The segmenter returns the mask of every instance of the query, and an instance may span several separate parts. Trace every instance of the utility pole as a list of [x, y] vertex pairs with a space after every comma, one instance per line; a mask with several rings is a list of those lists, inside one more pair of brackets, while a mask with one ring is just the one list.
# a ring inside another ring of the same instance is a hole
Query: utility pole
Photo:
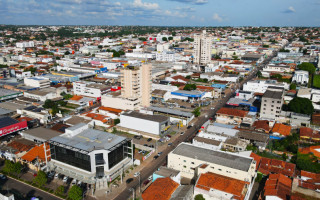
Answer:
[[141, 182], [140, 184], [141, 180], [141, 176], [140, 178], [141, 175], [139, 171], [139, 192], [141, 195]]
[[48, 164], [47, 156], [46, 147], [46, 143], [44, 143], [44, 148], [45, 156], [46, 168], [46, 172], [48, 172], [48, 165], [47, 162]]

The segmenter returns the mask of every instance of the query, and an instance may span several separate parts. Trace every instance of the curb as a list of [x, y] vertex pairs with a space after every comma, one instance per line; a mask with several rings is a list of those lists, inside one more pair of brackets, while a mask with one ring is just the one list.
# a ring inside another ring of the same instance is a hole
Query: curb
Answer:
[[66, 200], [53, 194], [41, 189], [34, 186], [26, 183], [22, 181], [21, 181], [9, 176], [6, 176], [9, 178], [24, 184], [34, 188], [50, 195], [62, 200]]

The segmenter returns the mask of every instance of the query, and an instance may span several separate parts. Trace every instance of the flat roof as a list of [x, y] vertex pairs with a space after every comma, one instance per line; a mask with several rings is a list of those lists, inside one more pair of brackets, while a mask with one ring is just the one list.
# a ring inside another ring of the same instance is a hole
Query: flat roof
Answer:
[[170, 93], [173, 95], [183, 96], [196, 98], [197, 97], [202, 97], [205, 93], [206, 92], [194, 91], [180, 90], [176, 90], [178, 91], [174, 91]]
[[12, 90], [1, 88], [0, 89], [0, 97], [5, 96], [7, 96], [16, 94], [23, 93], [21, 92]]
[[172, 153], [175, 154], [183, 156], [192, 158], [206, 162], [228, 167], [231, 168], [243, 171], [248, 171], [252, 162], [253, 159], [249, 157], [245, 157], [230, 153], [226, 152], [212, 150], [199, 147], [190, 144], [184, 143], [182, 143], [174, 149]]
[[129, 111], [131, 112], [127, 112], [120, 114], [123, 115], [131, 117], [138, 118], [151, 121], [158, 122], [160, 123], [168, 120], [168, 117], [161, 115], [151, 115], [142, 113], [135, 111]]
[[82, 117], [76, 116], [72, 116], [72, 117], [66, 120], [65, 123], [68, 124], [75, 125], [81, 123], [85, 123], [87, 124], [93, 120], [89, 120]]
[[165, 113], [167, 113], [173, 115], [181, 116], [186, 117], [191, 117], [194, 115], [190, 112], [187, 112], [174, 109], [163, 107], [150, 106], [149, 109], [153, 110], [154, 111]]
[[93, 129], [86, 129], [80, 133], [73, 136], [71, 136], [68, 134], [63, 134], [59, 136], [55, 137], [50, 140], [50, 143], [57, 145], [61, 144], [59, 145], [67, 146], [88, 152], [101, 149], [109, 150], [111, 151], [113, 147], [117, 146], [119, 143], [124, 142], [128, 140], [127, 138], [116, 135], [110, 133], [97, 130]]
[[58, 136], [62, 134], [61, 133], [57, 131], [54, 131], [54, 130], [41, 127], [36, 127], [38, 128], [30, 129], [23, 131], [23, 134], [27, 134], [32, 136], [46, 140], [46, 141]]
[[162, 166], [160, 166], [159, 170], [155, 172], [155, 174], [165, 177], [177, 176], [180, 172], [180, 171], [169, 168]]
[[10, 117], [0, 117], [0, 128], [2, 128], [15, 124], [20, 122]]

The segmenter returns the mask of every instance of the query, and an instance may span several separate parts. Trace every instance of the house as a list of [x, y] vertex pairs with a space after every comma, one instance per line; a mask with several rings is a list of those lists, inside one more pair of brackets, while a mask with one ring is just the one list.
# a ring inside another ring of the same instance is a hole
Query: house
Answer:
[[313, 141], [318, 142], [320, 141], [320, 136], [319, 132], [310, 128], [306, 127], [301, 127], [299, 132], [300, 134], [300, 139], [303, 140], [309, 140]]
[[261, 131], [267, 133], [269, 133], [271, 129], [269, 125], [269, 121], [267, 120], [258, 120], [254, 122], [252, 126], [256, 131]]
[[316, 191], [316, 192], [320, 192], [320, 174], [318, 174], [301, 170], [300, 177], [300, 179], [298, 176], [298, 183], [299, 187], [300, 187]]
[[307, 71], [300, 70], [296, 70], [294, 73], [294, 75], [292, 79], [292, 82], [295, 83], [302, 85], [307, 85], [309, 81], [309, 72]]
[[312, 146], [308, 147], [300, 148], [297, 150], [302, 154], [311, 154], [318, 158], [320, 161], [320, 146], [318, 145], [316, 146]]
[[264, 196], [266, 200], [285, 200], [290, 199], [291, 194], [292, 180], [284, 175], [282, 174], [271, 174], [265, 184], [263, 195]]
[[152, 178], [153, 176], [153, 183], [156, 179], [160, 178], [164, 178], [168, 177], [171, 178], [171, 179], [179, 184], [180, 184], [181, 180], [181, 175], [180, 171], [179, 171], [162, 166], [160, 166], [157, 171], [154, 172]]
[[216, 122], [226, 124], [233, 124], [237, 125], [241, 124], [243, 119], [248, 113], [248, 111], [245, 111], [237, 109], [222, 107], [224, 108], [219, 109], [216, 114]]
[[173, 82], [178, 82], [186, 84], [188, 81], [189, 83], [189, 79], [186, 79], [184, 76], [180, 75], [175, 75], [177, 76], [167, 77], [165, 79], [166, 81]]
[[280, 123], [276, 123], [272, 129], [272, 134], [277, 135], [285, 136], [289, 136], [291, 131], [291, 126], [282, 124]]
[[245, 181], [241, 181], [233, 178], [224, 176], [219, 174], [208, 172], [207, 173], [201, 174], [200, 175], [195, 185], [194, 190], [194, 196], [201, 194], [203, 195], [204, 199], [208, 200], [223, 199], [230, 199], [245, 200], [249, 199], [249, 198], [251, 191], [249, 187], [250, 183]]
[[311, 88], [301, 88], [298, 90], [297, 97], [305, 98], [310, 99], [311, 99]]
[[164, 178], [159, 178], [154, 181], [142, 194], [142, 199], [145, 200], [169, 200], [171, 199], [172, 195], [179, 186], [179, 184], [168, 177]]
[[46, 143], [44, 143], [38, 146], [38, 144], [21, 157], [21, 161], [22, 159], [24, 163], [27, 163], [29, 168], [36, 171], [40, 170], [40, 165], [42, 166], [48, 162], [51, 158], [50, 150], [50, 146]]

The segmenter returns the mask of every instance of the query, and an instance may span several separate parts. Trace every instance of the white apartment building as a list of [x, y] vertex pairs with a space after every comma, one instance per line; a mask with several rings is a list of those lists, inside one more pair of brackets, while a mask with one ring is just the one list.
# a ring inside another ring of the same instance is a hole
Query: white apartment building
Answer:
[[169, 43], [165, 43], [163, 44], [157, 44], [157, 52], [160, 53], [164, 51], [168, 51], [170, 46], [170, 44]]
[[298, 84], [302, 84], [303, 85], [308, 84], [309, 80], [309, 75], [308, 71], [298, 70], [296, 72], [295, 70], [294, 76], [292, 78], [292, 82], [294, 82]]
[[137, 58], [148, 59], [152, 59], [152, 60], [156, 59], [156, 54], [152, 53], [142, 53], [136, 52], [138, 53], [125, 53], [125, 56], [128, 58]]
[[283, 65], [273, 64], [270, 64], [266, 65], [263, 69], [264, 72], [275, 72], [286, 73], [290, 73], [291, 71], [291, 67], [288, 65]]
[[209, 172], [215, 173], [221, 175], [239, 180], [248, 182], [253, 184], [255, 176], [256, 163], [251, 157], [247, 157], [237, 154], [222, 151], [212, 150], [200, 147], [195, 146], [191, 144], [185, 143], [181, 143], [172, 151], [168, 155], [168, 168], [172, 168], [181, 172], [181, 177], [189, 178], [190, 179], [197, 178], [199, 174]]
[[120, 80], [122, 89], [121, 90], [121, 96], [102, 95], [102, 105], [107, 107], [111, 107], [124, 110], [128, 109], [131, 110], [135, 110], [141, 107], [149, 107], [151, 99], [151, 85], [152, 81], [151, 74], [152, 65], [148, 64], [145, 64], [140, 67], [128, 66], [121, 70]]
[[211, 37], [207, 35], [205, 29], [201, 35], [195, 35], [194, 38], [194, 53], [193, 51], [194, 59], [194, 63], [196, 64], [200, 64], [204, 65], [210, 62], [211, 60], [211, 53], [212, 37]]
[[262, 97], [260, 114], [260, 118], [266, 119], [275, 120], [279, 119], [283, 102], [284, 91], [283, 88], [273, 87], [269, 87]]
[[33, 41], [27, 41], [23, 42], [17, 42], [16, 45], [17, 48], [23, 48], [34, 47], [35, 45]]
[[24, 83], [26, 86], [42, 88], [46, 88], [50, 87], [50, 80], [48, 78], [38, 77], [28, 77], [24, 78]]
[[24, 93], [24, 97], [26, 97], [30, 98], [44, 102], [49, 99], [54, 99], [61, 96], [60, 94], [67, 91], [65, 87], [60, 87], [62, 88], [45, 88], [37, 90], [25, 91]]
[[181, 54], [175, 54], [177, 53], [166, 51], [164, 51], [160, 53], [157, 52], [156, 55], [156, 59], [157, 61], [170, 62], [174, 62], [179, 61], [181, 56], [179, 55]]
[[103, 95], [108, 93], [110, 91], [110, 87], [107, 86], [102, 84], [98, 84], [93, 82], [88, 82], [78, 81], [73, 83], [73, 92], [75, 95], [86, 96], [90, 97], [99, 98]]
[[267, 89], [267, 88], [271, 86], [276, 87], [280, 87], [286, 89], [284, 90], [289, 90], [289, 84], [287, 83], [279, 83], [275, 80], [252, 80], [254, 81], [249, 81], [244, 84], [243, 87], [243, 91], [247, 91], [257, 93], [264, 93]]

